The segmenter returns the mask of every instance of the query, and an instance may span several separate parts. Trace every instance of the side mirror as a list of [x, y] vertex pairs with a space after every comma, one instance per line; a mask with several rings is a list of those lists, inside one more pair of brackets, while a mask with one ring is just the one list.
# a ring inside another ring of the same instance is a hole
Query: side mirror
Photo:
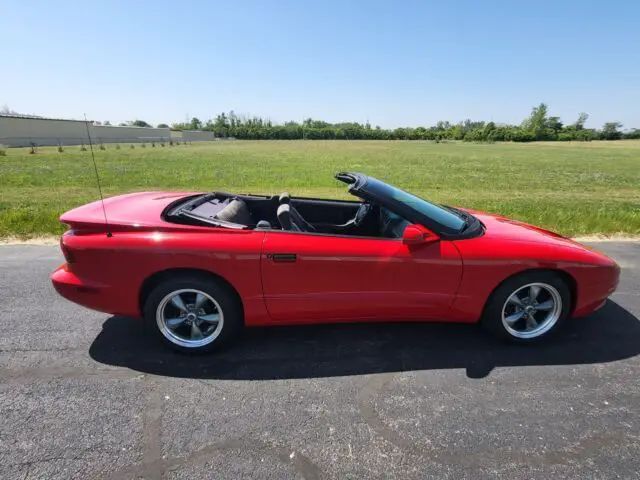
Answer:
[[416, 245], [430, 243], [439, 240], [439, 237], [425, 228], [419, 225], [413, 224], [409, 224], [405, 229], [403, 235], [402, 240], [405, 245]]

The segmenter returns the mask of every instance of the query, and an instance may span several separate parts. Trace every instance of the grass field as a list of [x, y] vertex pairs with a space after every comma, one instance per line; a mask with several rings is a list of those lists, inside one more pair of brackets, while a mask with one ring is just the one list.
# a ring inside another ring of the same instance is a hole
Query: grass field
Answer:
[[[151, 148], [107, 145], [107, 150], [95, 152], [105, 194], [162, 189], [209, 191], [217, 189], [240, 192], [277, 193], [286, 190], [293, 194], [347, 198], [344, 186], [332, 178], [337, 170], [354, 170], [371, 174], [435, 201], [500, 213], [571, 235], [602, 233], [640, 234], [640, 141], [573, 143], [496, 144], [488, 145], [453, 143], [358, 141], [238, 141], [205, 143]], [[26, 149], [6, 149], [6, 156], [0, 156], [0, 237], [28, 238], [59, 233], [63, 230], [57, 219], [65, 210], [96, 199], [98, 195], [90, 152], [81, 152], [80, 147], [67, 147], [62, 154], [52, 146], [32, 155]]]

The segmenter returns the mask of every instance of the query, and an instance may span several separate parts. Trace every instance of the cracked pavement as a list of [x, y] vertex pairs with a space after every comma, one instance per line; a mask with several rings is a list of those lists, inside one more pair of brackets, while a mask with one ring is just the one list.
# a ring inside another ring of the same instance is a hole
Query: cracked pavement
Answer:
[[342, 325], [249, 330], [239, 343], [221, 353], [194, 357], [177, 355], [145, 337], [141, 322], [85, 310], [55, 295], [48, 275], [63, 260], [56, 246], [0, 246], [0, 479], [116, 479], [271, 478], [275, 479], [390, 478], [640, 478], [640, 242], [606, 242], [592, 245], [614, 257], [624, 269], [619, 289], [602, 311], [570, 322], [559, 336], [548, 344], [532, 347], [505, 346], [474, 326], [435, 324]]

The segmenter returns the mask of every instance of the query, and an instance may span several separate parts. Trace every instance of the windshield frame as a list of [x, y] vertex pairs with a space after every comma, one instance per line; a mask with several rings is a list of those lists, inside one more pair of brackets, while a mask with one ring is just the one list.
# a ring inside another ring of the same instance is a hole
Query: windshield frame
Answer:
[[[365, 200], [385, 207], [413, 223], [422, 225], [429, 229], [443, 238], [450, 239], [457, 239], [468, 238], [477, 236], [483, 232], [482, 226], [478, 219], [466, 212], [460, 212], [456, 209], [435, 204], [377, 178], [358, 173], [342, 172], [336, 175], [336, 179], [347, 183], [349, 193]], [[453, 216], [462, 222], [459, 228], [454, 228], [398, 199], [384, 191], [384, 187], [401, 192], [424, 202], [431, 208], [436, 209], [444, 214]]]

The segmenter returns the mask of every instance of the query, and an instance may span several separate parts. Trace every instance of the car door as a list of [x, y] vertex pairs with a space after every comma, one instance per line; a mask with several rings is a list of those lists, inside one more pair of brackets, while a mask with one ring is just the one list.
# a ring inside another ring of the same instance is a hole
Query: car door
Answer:
[[270, 317], [276, 322], [299, 323], [328, 320], [444, 318], [455, 296], [462, 274], [462, 264], [459, 252], [451, 242], [441, 240], [418, 245], [405, 245], [401, 239], [369, 238], [284, 231], [268, 231], [265, 236], [261, 258], [261, 267], [264, 297]]

